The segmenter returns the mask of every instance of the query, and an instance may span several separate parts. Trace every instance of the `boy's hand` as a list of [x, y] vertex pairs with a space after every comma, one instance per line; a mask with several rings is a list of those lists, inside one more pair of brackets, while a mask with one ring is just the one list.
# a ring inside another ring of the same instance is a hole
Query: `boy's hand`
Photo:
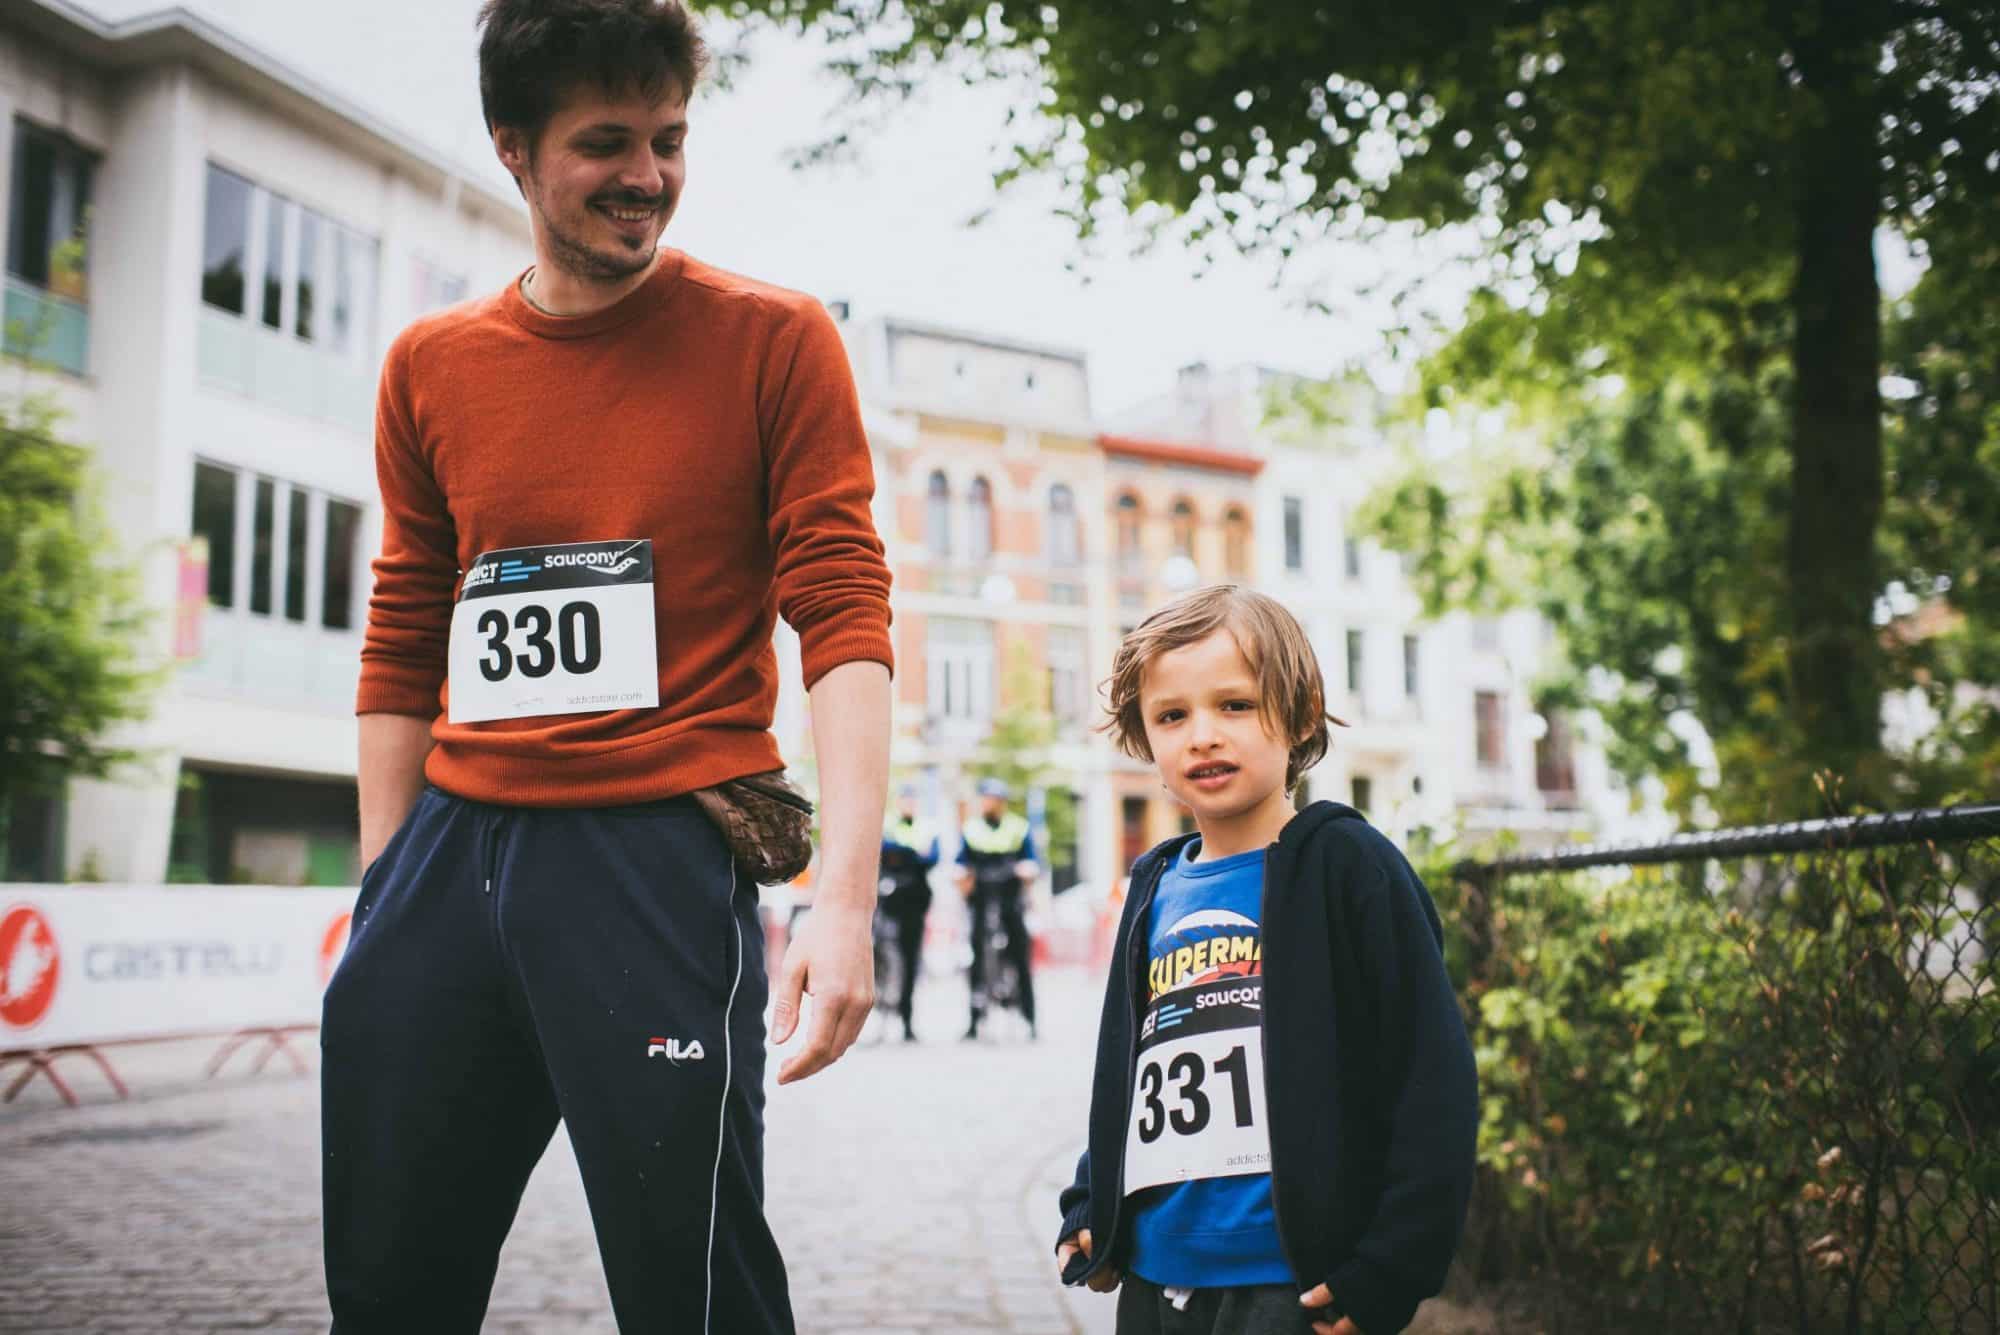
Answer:
[[[1351, 1317], [1343, 1317], [1335, 1321], [1312, 1320], [1311, 1325], [1316, 1335], [1364, 1335]], [[1326, 1307], [1332, 1303], [1332, 1294], [1328, 1285], [1322, 1283], [1300, 1297], [1301, 1306], [1314, 1309]]]
[[[1090, 1229], [1082, 1229], [1059, 1245], [1057, 1256], [1059, 1275], [1066, 1267], [1071, 1258], [1080, 1250], [1087, 1260], [1092, 1257], [1092, 1235]], [[1087, 1277], [1086, 1284], [1092, 1291], [1102, 1293], [1113, 1291], [1120, 1285], [1122, 1277], [1114, 1268], [1107, 1267]]]

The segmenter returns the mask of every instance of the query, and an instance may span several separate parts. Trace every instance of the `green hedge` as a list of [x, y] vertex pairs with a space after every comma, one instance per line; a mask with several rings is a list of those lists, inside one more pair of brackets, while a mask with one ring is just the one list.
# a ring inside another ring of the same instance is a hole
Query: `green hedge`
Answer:
[[1481, 1184], [1464, 1258], [1480, 1281], [1533, 1292], [1551, 1329], [1902, 1331], [2000, 1330], [2000, 1000], [1994, 963], [1977, 943], [2000, 941], [2000, 859], [1991, 843], [1532, 875], [1431, 871], [1482, 1075]]

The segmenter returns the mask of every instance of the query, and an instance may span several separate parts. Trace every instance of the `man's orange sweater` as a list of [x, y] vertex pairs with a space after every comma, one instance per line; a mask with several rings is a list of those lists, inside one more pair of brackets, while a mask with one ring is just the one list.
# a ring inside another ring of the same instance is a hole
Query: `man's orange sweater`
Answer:
[[[384, 529], [364, 642], [357, 710], [435, 719], [426, 776], [442, 789], [473, 800], [529, 806], [609, 805], [657, 799], [781, 765], [771, 726], [779, 676], [770, 637], [778, 614], [798, 632], [806, 685], [847, 660], [891, 661], [887, 564], [869, 512], [874, 478], [853, 382], [837, 330], [816, 300], [721, 272], [669, 250], [643, 285], [607, 309], [579, 318], [548, 317], [526, 303], [516, 282], [499, 295], [416, 322], [388, 350], [378, 400], [376, 449]], [[451, 725], [445, 713], [448, 633], [460, 578], [480, 553], [512, 547], [644, 538], [653, 542], [659, 707]]]

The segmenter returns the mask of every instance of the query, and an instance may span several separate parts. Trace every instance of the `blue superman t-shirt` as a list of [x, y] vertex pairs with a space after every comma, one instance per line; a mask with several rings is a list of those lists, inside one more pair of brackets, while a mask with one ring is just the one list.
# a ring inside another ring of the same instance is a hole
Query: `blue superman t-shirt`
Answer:
[[[1279, 1245], [1269, 1174], [1265, 1172], [1167, 1183], [1133, 1193], [1136, 1215], [1130, 1270], [1156, 1285], [1192, 1288], [1291, 1283], [1294, 1277]], [[1265, 853], [1262, 848], [1208, 862], [1191, 861], [1202, 845], [1196, 839], [1162, 876], [1146, 922], [1149, 958], [1145, 994], [1148, 1008], [1166, 995], [1197, 987], [1213, 991], [1226, 979], [1261, 980], [1261, 916]], [[1244, 988], [1225, 988], [1234, 996]]]

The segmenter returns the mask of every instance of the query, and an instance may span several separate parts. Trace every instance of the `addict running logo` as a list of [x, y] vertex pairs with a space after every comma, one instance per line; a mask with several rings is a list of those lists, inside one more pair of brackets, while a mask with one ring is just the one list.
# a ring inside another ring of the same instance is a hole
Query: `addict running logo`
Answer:
[[704, 1059], [705, 1053], [700, 1040], [694, 1040], [684, 1046], [678, 1039], [667, 1037], [651, 1037], [647, 1052], [648, 1059], [664, 1055], [672, 1065], [678, 1066], [681, 1061], [698, 1061]]

